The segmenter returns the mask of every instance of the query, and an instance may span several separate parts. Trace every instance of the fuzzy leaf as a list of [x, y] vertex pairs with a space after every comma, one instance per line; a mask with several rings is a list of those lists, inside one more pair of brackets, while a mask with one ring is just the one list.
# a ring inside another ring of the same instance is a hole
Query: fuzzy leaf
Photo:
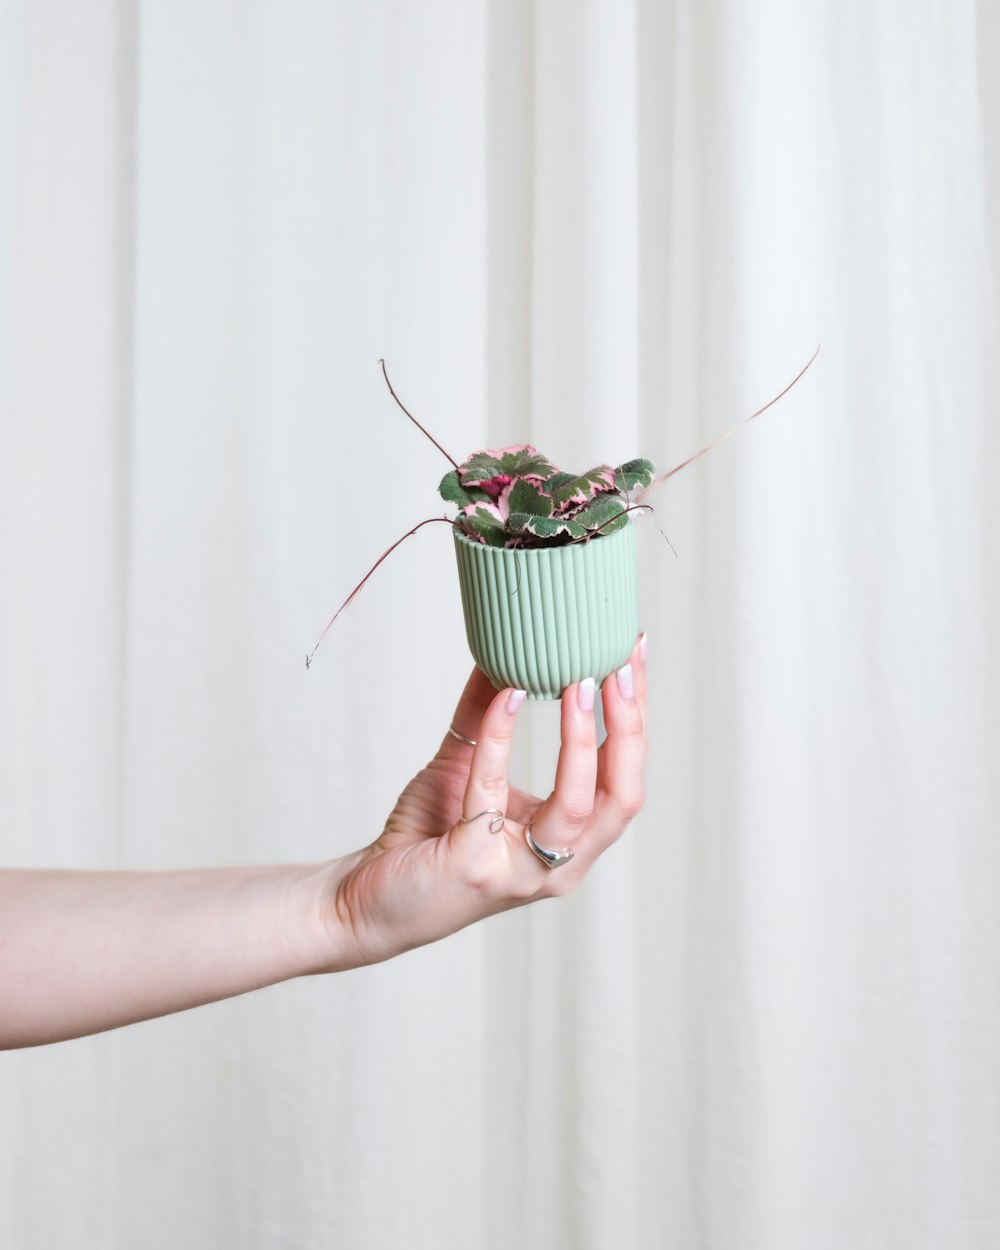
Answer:
[[463, 509], [474, 502], [487, 501], [490, 497], [486, 492], [475, 486], [465, 487], [460, 483], [457, 470], [452, 470], [442, 478], [438, 488], [440, 494], [445, 501], [453, 503]]
[[651, 460], [639, 458], [626, 462], [619, 466], [615, 473], [615, 481], [617, 488], [625, 493], [629, 493], [635, 489], [648, 487], [652, 481], [655, 474], [655, 465]]
[[564, 483], [552, 492], [557, 514], [572, 513], [597, 495], [616, 490], [614, 471], [610, 466], [601, 465]]
[[494, 506], [480, 504], [473, 509], [465, 510], [459, 520], [462, 529], [470, 536], [488, 545], [500, 547], [504, 546], [508, 535], [508, 531]]
[[611, 533], [625, 525], [629, 519], [625, 507], [625, 502], [622, 496], [616, 494], [599, 496], [586, 507], [575, 514], [573, 518], [574, 522], [590, 532], [597, 531], [603, 535]]
[[581, 538], [585, 536], [587, 531], [573, 520], [554, 516], [549, 517], [511, 512], [507, 522], [508, 532], [518, 535], [529, 534], [541, 539], [555, 539], [565, 535], [569, 537]]
[[516, 445], [496, 451], [484, 451], [476, 453], [458, 469], [461, 484], [466, 487], [477, 485], [484, 486], [493, 494], [490, 486], [499, 478], [506, 479], [501, 485], [516, 478], [525, 477], [545, 480], [555, 472], [555, 466], [530, 445]]
[[553, 500], [530, 480], [522, 478], [514, 481], [506, 491], [506, 502], [511, 513], [526, 514], [543, 517], [552, 515], [553, 509]]

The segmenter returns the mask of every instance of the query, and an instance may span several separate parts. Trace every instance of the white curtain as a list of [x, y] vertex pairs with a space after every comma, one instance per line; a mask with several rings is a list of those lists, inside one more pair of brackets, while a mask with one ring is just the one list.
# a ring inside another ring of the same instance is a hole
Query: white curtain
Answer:
[[[2, 0], [0, 26], [0, 863], [147, 867], [326, 858], [370, 841], [406, 778], [435, 750], [468, 667], [447, 530], [429, 526], [386, 562], [305, 671], [302, 659], [337, 604], [393, 538], [442, 507], [434, 491], [445, 462], [392, 405], [376, 362], [383, 356], [402, 399], [454, 455], [526, 438], [571, 468], [643, 453], [668, 468], [777, 393], [821, 342], [815, 366], [781, 405], [661, 490], [656, 521], [642, 528], [642, 619], [650, 635], [652, 750], [646, 811], [573, 898], [508, 915], [384, 966], [270, 991], [82, 1041], [0, 1056], [0, 1244], [21, 1250], [296, 1248], [479, 1250], [994, 1250], [1000, 1242], [1000, 573], [1000, 340], [1000, 20], [991, 0], [630, 0], [289, 0]], [[523, 713], [519, 779], [547, 786], [556, 744], [551, 706]]]

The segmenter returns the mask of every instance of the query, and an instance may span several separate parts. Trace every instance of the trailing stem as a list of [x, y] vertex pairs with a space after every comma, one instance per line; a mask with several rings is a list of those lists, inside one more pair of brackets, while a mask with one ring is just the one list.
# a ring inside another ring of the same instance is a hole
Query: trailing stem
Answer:
[[[622, 527], [629, 512], [654, 510], [642, 501], [667, 480], [721, 444], [784, 397], [810, 368], [819, 352], [819, 347], [787, 386], [754, 413], [667, 472], [655, 478], [653, 462], [641, 459], [625, 462], [616, 468], [603, 464], [581, 475], [563, 473], [530, 445], [517, 445], [494, 451], [477, 452], [460, 466], [400, 401], [389, 379], [384, 360], [379, 361], [390, 394], [402, 411], [453, 466], [438, 488], [444, 498], [460, 507], [458, 518], [434, 517], [423, 520], [397, 539], [377, 560], [330, 619], [305, 661], [308, 669], [319, 646], [342, 612], [350, 605], [379, 566], [404, 541], [428, 523], [444, 522], [486, 545], [519, 549], [576, 544]], [[673, 550], [672, 544], [661, 528], [661, 533]]]
[[316, 652], [328, 632], [340, 615], [353, 601], [382, 562], [399, 546], [409, 537], [413, 535], [425, 525], [436, 522], [444, 522], [453, 526], [454, 522], [446, 517], [432, 517], [420, 522], [394, 542], [390, 546], [379, 558], [336, 611], [325, 627], [312, 650], [306, 657], [306, 668], [309, 669]]
[[640, 501], [653, 490], [701, 457], [731, 438], [737, 431], [772, 407], [792, 389], [812, 365], [819, 353], [820, 347], [818, 345], [811, 357], [799, 372], [785, 388], [755, 412], [742, 420], [706, 446], [667, 472], [657, 477], [643, 490], [636, 497], [636, 502]]
[[379, 360], [386, 383], [392, 397], [403, 412], [446, 458], [456, 470], [459, 466], [451, 456], [410, 412], [401, 402], [394, 390], [388, 376], [384, 359]]

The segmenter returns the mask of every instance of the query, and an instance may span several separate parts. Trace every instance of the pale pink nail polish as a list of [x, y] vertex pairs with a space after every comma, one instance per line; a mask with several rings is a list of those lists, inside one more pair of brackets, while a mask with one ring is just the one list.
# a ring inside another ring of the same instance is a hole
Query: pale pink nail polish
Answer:
[[630, 664], [626, 664], [617, 671], [617, 678], [619, 690], [625, 700], [630, 700], [634, 698], [634, 684], [632, 668]]
[[579, 709], [585, 712], [589, 712], [593, 710], [595, 699], [595, 678], [589, 677], [584, 679], [579, 683], [577, 696]]
[[511, 691], [506, 704], [506, 709], [509, 714], [515, 714], [526, 698], [526, 691], [516, 689]]

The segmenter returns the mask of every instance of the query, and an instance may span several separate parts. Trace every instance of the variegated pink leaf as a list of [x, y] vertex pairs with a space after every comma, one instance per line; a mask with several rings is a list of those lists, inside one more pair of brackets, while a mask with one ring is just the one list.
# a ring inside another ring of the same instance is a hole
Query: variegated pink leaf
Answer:
[[598, 495], [616, 491], [615, 472], [610, 466], [601, 465], [559, 486], [553, 493], [556, 515], [571, 515]]
[[458, 469], [461, 485], [466, 488], [479, 487], [495, 499], [504, 487], [517, 478], [526, 478], [541, 481], [545, 480], [555, 472], [555, 467], [531, 445], [518, 445], [496, 451], [477, 452]]

